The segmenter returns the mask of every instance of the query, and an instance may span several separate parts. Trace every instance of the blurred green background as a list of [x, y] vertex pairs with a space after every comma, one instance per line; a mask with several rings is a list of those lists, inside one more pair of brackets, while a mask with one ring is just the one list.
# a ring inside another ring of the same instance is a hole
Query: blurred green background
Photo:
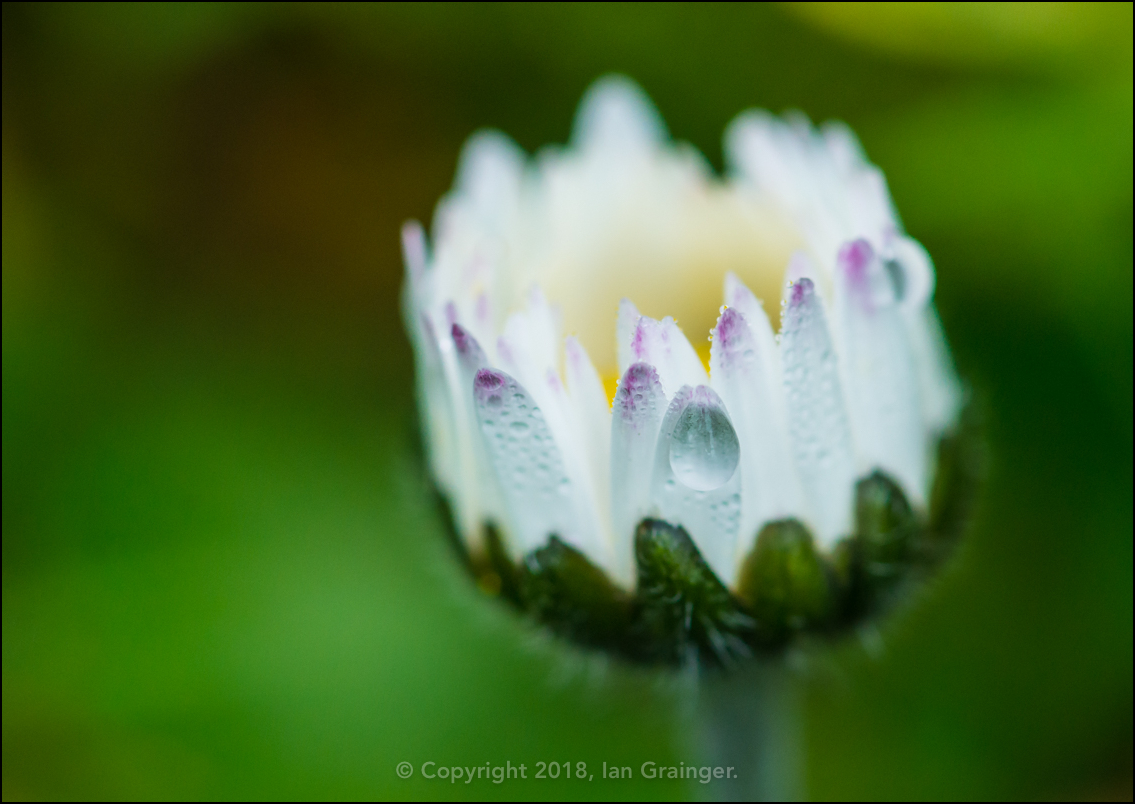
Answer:
[[990, 472], [972, 534], [955, 567], [914, 607], [887, 625], [880, 656], [851, 641], [805, 680], [807, 794], [822, 798], [1131, 798], [1132, 729], [1132, 5], [662, 6], [3, 5], [3, 798], [685, 798], [700, 792], [673, 782], [543, 782], [459, 785], [396, 778], [397, 762], [473, 765], [561, 760], [634, 765], [683, 761], [681, 693], [645, 673], [578, 660], [527, 635], [507, 612], [480, 599], [452, 560], [421, 464], [411, 394], [412, 357], [398, 317], [400, 223], [429, 217], [449, 184], [462, 140], [479, 126], [503, 128], [528, 150], [567, 139], [574, 107], [591, 80], [613, 70], [633, 76], [654, 99], [675, 137], [692, 142], [720, 169], [722, 129], [737, 112], [752, 105], [848, 121], [887, 176], [908, 230], [928, 247], [938, 266], [938, 302], [960, 369], [986, 406]]

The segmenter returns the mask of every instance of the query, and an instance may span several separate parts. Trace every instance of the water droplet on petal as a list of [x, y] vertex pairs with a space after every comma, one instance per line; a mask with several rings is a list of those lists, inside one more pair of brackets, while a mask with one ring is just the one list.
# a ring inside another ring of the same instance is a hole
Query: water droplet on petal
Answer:
[[701, 491], [708, 491], [724, 485], [732, 476], [738, 464], [740, 451], [738, 438], [725, 412], [717, 405], [704, 405], [695, 402], [689, 405], [681, 415], [673, 432], [670, 448], [670, 465], [679, 481], [690, 488]]

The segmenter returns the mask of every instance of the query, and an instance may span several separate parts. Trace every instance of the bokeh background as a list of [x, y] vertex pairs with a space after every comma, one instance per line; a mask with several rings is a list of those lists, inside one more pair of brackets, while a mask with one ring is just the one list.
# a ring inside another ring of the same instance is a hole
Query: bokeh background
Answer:
[[400, 224], [430, 218], [466, 135], [485, 125], [505, 130], [529, 151], [567, 138], [576, 102], [593, 79], [614, 70], [634, 77], [654, 99], [676, 138], [694, 143], [720, 170], [722, 129], [739, 110], [754, 106], [847, 120], [886, 175], [908, 230], [928, 247], [938, 266], [938, 302], [960, 369], [985, 405], [990, 473], [970, 538], [952, 572], [884, 630], [881, 653], [849, 641], [804, 686], [808, 795], [839, 798], [1131, 798], [1132, 733], [1132, 5], [502, 6], [3, 5], [3, 798], [686, 798], [699, 792], [674, 782], [538, 782], [460, 786], [396, 778], [398, 761], [473, 764], [550, 760], [627, 765], [684, 761], [680, 696], [645, 673], [581, 662], [527, 636], [508, 613], [478, 597], [453, 560], [423, 472], [412, 403], [412, 358], [398, 315]]

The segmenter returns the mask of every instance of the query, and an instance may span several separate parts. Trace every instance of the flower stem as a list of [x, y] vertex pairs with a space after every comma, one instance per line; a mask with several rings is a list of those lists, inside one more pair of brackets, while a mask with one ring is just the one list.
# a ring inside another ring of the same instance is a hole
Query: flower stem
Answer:
[[723, 769], [721, 778], [697, 785], [696, 795], [704, 800], [745, 801], [799, 801], [804, 795], [804, 768], [802, 703], [799, 683], [781, 662], [755, 661], [732, 672], [705, 680], [700, 687], [693, 730], [703, 765]]

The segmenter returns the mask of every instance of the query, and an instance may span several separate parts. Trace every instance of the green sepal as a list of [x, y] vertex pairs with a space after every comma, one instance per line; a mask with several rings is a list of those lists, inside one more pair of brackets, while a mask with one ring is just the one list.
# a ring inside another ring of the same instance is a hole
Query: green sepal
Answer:
[[531, 552], [524, 558], [518, 573], [519, 597], [524, 608], [537, 620], [556, 633], [586, 645], [606, 648], [622, 652], [626, 650], [632, 612], [631, 596], [611, 582], [605, 572], [591, 562], [583, 553], [552, 535], [546, 545]]
[[923, 526], [898, 484], [881, 471], [877, 470], [857, 483], [855, 498], [855, 534], [837, 544], [832, 553], [833, 574], [842, 590], [842, 618], [849, 624], [879, 610], [895, 599], [895, 592], [904, 580], [910, 580], [921, 540]]
[[754, 635], [754, 624], [739, 602], [714, 574], [685, 530], [657, 519], [644, 519], [635, 531], [635, 553], [638, 577], [637, 596], [639, 606], [638, 633], [644, 659], [679, 664], [691, 663], [698, 659], [705, 664], [727, 666], [751, 654], [749, 645]]
[[881, 471], [877, 470], [857, 483], [855, 503], [856, 536], [859, 542], [865, 571], [871, 578], [888, 579], [900, 574], [909, 557], [913, 542], [919, 531], [919, 522], [899, 485]]
[[812, 535], [804, 525], [794, 518], [767, 523], [760, 531], [753, 550], [744, 561], [740, 574], [738, 594], [748, 604], [756, 623], [757, 642], [767, 648], [785, 643], [795, 632], [824, 624], [831, 611], [833, 594], [831, 572], [816, 551]]
[[634, 533], [638, 584], [634, 595], [613, 584], [602, 570], [556, 536], [517, 565], [506, 552], [500, 530], [486, 521], [479, 542], [470, 552], [453, 525], [444, 496], [438, 494], [452, 544], [483, 590], [515, 605], [551, 630], [578, 643], [647, 664], [730, 666], [756, 651], [776, 655], [800, 632], [833, 636], [875, 618], [903, 601], [947, 559], [963, 533], [980, 485], [984, 455], [980, 429], [969, 406], [956, 429], [941, 440], [927, 517], [913, 510], [899, 485], [879, 470], [858, 481], [855, 491], [855, 529], [826, 555], [818, 553], [806, 527], [792, 519], [767, 524], [758, 535], [754, 549], [742, 566], [736, 596], [715, 576], [684, 528], [657, 520], [643, 520]]

